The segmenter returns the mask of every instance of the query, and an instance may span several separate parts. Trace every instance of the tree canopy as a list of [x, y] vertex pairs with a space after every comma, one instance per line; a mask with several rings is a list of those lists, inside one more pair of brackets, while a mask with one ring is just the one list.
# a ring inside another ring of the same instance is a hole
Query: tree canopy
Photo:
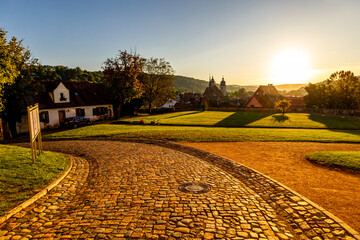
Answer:
[[284, 117], [285, 112], [291, 107], [291, 102], [288, 100], [284, 99], [282, 100], [278, 100], [275, 104], [275, 108], [279, 109], [282, 113]]
[[308, 93], [304, 98], [307, 107], [325, 108], [336, 109], [358, 109], [360, 105], [360, 83], [359, 78], [355, 76], [351, 71], [339, 71], [330, 75], [330, 76], [326, 81], [316, 84], [310, 84], [305, 88]]
[[40, 65], [35, 70], [33, 75], [36, 80], [45, 81], [54, 81], [59, 80], [64, 82], [75, 81], [85, 82], [98, 83], [103, 81], [103, 76], [101, 72], [95, 72], [84, 70], [78, 67], [74, 68], [70, 68], [66, 66], [60, 66], [62, 65], [54, 66], [44, 65]]
[[143, 89], [143, 96], [144, 100], [148, 103], [149, 110], [151, 113], [151, 108], [153, 103], [161, 104], [165, 102], [171, 97], [175, 96], [176, 91], [175, 86], [173, 82], [174, 76], [174, 71], [171, 66], [169, 62], [166, 62], [163, 58], [159, 59], [155, 58], [150, 58], [145, 61], [144, 68], [144, 72], [141, 76], [141, 81]]
[[4, 96], [4, 89], [5, 87], [14, 83], [16, 78], [18, 77], [22, 68], [29, 64], [30, 56], [31, 55], [30, 51], [26, 49], [22, 44], [22, 40], [18, 40], [15, 36], [9, 41], [7, 38], [7, 32], [0, 28], [0, 110], [3, 110], [5, 100], [3, 96]]
[[126, 51], [122, 51], [120, 49], [118, 55], [114, 58], [108, 58], [105, 62], [103, 67], [104, 79], [106, 86], [110, 89], [112, 96], [114, 107], [115, 118], [120, 118], [121, 109], [122, 105], [129, 102], [133, 99], [141, 96], [143, 92], [142, 85], [138, 77], [142, 72], [144, 60], [139, 57], [136, 53], [129, 53]]

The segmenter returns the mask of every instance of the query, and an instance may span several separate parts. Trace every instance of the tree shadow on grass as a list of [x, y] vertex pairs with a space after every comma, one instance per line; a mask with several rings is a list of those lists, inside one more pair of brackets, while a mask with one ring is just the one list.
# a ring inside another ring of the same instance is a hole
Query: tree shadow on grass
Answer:
[[308, 118], [312, 121], [317, 122], [324, 124], [327, 129], [334, 132], [342, 132], [347, 133], [358, 136], [360, 137], [360, 119], [356, 118], [350, 118], [339, 116], [317, 115], [319, 114], [310, 114]]
[[245, 111], [238, 111], [240, 112], [235, 112], [235, 113], [220, 121], [213, 126], [224, 127], [242, 127], [247, 125], [251, 123], [267, 117], [274, 114], [275, 113], [269, 112], [265, 112]]
[[310, 114], [308, 118], [312, 121], [317, 122], [324, 124], [327, 128], [332, 129], [353, 130], [360, 130], [360, 120], [357, 118], [351, 118], [340, 116], [330, 116], [324, 115]]
[[197, 114], [203, 112], [201, 111], [193, 111], [195, 112], [190, 112], [173, 116], [160, 118], [157, 119], [156, 116], [161, 116], [161, 114], [151, 115], [146, 116], [144, 117], [138, 117], [128, 119], [124, 120], [118, 120], [114, 122], [111, 123], [114, 124], [127, 124], [131, 122], [137, 122], [137, 123], [143, 118], [145, 119], [146, 118], [152, 117], [156, 119], [155, 121], [159, 122], [160, 120], [167, 119], [175, 118], [184, 116], [189, 115]]
[[289, 120], [289, 117], [285, 115], [276, 115], [278, 114], [272, 116], [274, 122], [278, 122], [281, 123], [286, 121]]
[[203, 111], [193, 111], [195, 112], [186, 113], [173, 116], [162, 118], [158, 120], [164, 119], [168, 119], [180, 117], [188, 115], [191, 115], [200, 113]]

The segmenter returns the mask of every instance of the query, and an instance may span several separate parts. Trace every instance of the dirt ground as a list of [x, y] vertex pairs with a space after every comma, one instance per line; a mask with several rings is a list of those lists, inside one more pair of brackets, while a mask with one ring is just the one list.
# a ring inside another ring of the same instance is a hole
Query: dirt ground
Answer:
[[314, 202], [321, 206], [341, 219], [357, 231], [360, 232], [360, 173], [348, 170], [333, 169], [308, 162], [305, 158], [306, 154], [319, 151], [360, 151], [360, 144], [309, 143], [287, 142], [243, 142], [223, 143], [182, 143], [185, 145], [191, 146], [211, 152], [228, 158], [241, 163], [271, 177], [289, 187]]

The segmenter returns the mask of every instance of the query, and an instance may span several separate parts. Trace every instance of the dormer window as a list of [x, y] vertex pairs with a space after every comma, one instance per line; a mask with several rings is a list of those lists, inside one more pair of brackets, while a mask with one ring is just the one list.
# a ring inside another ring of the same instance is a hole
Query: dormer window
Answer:
[[64, 93], [60, 93], [60, 101], [66, 101], [67, 100], [65, 96], [64, 97]]

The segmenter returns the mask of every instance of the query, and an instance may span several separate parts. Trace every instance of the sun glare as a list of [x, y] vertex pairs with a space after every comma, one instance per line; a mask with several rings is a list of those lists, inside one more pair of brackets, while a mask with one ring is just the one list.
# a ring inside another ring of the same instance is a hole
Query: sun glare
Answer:
[[271, 71], [271, 79], [273, 84], [289, 84], [306, 83], [310, 79], [313, 74], [310, 68], [310, 63], [309, 58], [305, 52], [298, 50], [287, 50], [280, 53], [276, 56], [272, 62]]

